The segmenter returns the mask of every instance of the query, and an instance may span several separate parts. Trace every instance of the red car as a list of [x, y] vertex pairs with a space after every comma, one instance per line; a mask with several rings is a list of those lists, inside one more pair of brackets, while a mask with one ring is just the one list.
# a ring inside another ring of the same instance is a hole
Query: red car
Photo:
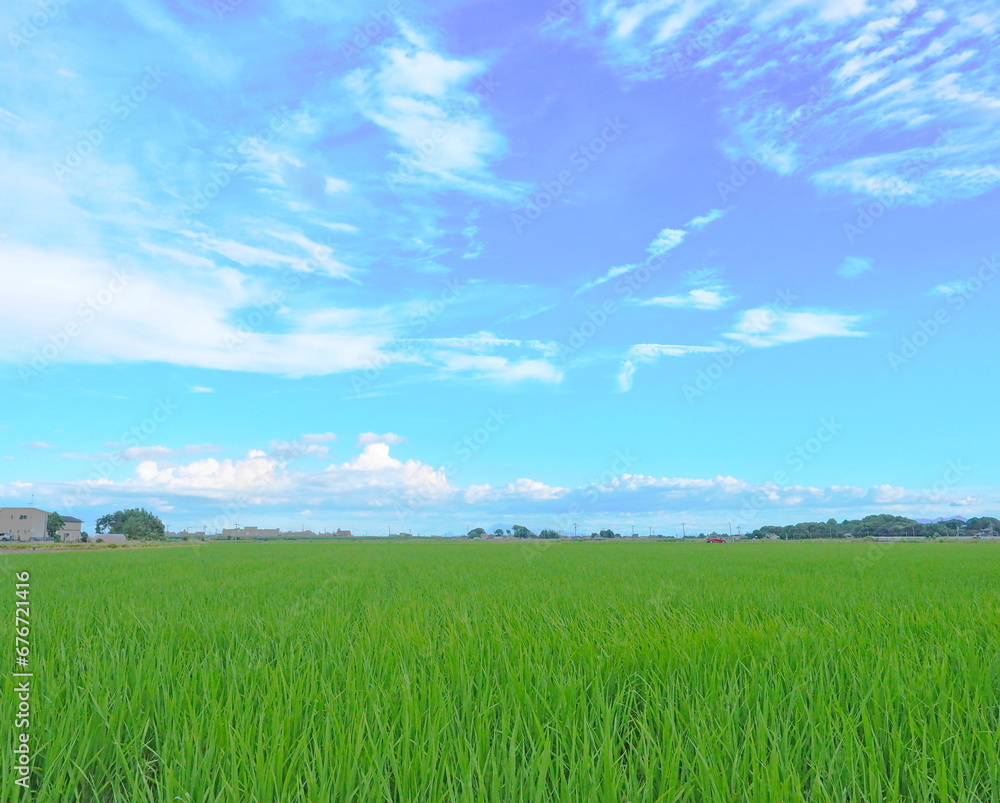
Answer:
[[727, 541], [723, 538], [717, 537], [710, 537], [706, 539], [706, 543], [724, 543]]

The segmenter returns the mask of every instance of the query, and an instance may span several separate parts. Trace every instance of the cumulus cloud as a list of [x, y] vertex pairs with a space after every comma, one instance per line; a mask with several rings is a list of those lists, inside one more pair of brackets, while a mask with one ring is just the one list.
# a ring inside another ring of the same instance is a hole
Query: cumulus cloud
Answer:
[[956, 488], [913, 489], [887, 484], [865, 487], [844, 485], [810, 486], [794, 483], [796, 451], [789, 451], [785, 472], [776, 472], [772, 480], [755, 482], [732, 476], [684, 477], [632, 473], [615, 469], [604, 472], [598, 480], [572, 488], [522, 476], [505, 484], [471, 483], [464, 487], [453, 485], [444, 468], [415, 459], [401, 460], [392, 455], [390, 443], [375, 441], [360, 445], [360, 451], [349, 460], [309, 469], [298, 468], [274, 452], [252, 449], [241, 458], [201, 459], [179, 464], [159, 458], [139, 462], [130, 478], [119, 480], [101, 477], [82, 483], [9, 483], [0, 486], [0, 498], [22, 497], [27, 489], [50, 498], [61, 498], [60, 509], [73, 515], [99, 514], [110, 504], [152, 505], [196, 526], [209, 521], [225, 527], [248, 512], [262, 513], [288, 527], [287, 510], [309, 510], [361, 522], [380, 516], [385, 520], [417, 514], [450, 523], [457, 512], [483, 519], [514, 516], [534, 529], [557, 528], [568, 510], [579, 510], [586, 520], [607, 520], [626, 515], [655, 515], [669, 521], [711, 520], [713, 516], [743, 523], [744, 529], [763, 524], [883, 512], [923, 516], [950, 506], [979, 511], [980, 500], [994, 496]]
[[159, 492], [216, 496], [220, 493], [271, 493], [288, 485], [288, 478], [280, 473], [281, 462], [260, 450], [250, 450], [244, 458], [219, 460], [209, 458], [178, 466], [161, 465], [155, 460], [142, 461], [136, 468], [136, 483], [149, 490], [155, 489]]

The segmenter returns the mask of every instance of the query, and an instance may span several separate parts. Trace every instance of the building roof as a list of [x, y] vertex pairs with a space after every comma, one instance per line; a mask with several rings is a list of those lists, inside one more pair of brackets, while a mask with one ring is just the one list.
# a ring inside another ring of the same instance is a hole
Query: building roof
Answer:
[[69, 516], [62, 516], [64, 523], [83, 523], [82, 520], [75, 517]]

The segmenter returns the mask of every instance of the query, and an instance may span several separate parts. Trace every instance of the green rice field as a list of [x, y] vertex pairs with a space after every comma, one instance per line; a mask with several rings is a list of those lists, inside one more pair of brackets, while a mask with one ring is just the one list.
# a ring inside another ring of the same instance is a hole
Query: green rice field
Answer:
[[[32, 603], [32, 792], [15, 787], [10, 751], [0, 764], [0, 799], [66, 803], [109, 802], [274, 803], [281, 801], [444, 803], [751, 801], [1000, 801], [1000, 549], [989, 544], [723, 543], [619, 542], [379, 542], [211, 544], [170, 548], [4, 556], [1, 561], [12, 630], [15, 572], [29, 571]], [[4, 717], [12, 722], [16, 703], [9, 677], [3, 689]]]

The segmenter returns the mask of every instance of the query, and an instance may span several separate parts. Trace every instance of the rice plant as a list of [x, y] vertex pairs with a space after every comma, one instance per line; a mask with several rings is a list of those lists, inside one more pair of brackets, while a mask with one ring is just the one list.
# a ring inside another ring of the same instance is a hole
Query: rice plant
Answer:
[[[9, 761], [0, 762], [0, 800], [32, 799], [41, 803], [273, 803], [277, 801], [659, 803], [679, 801], [1000, 801], [1000, 551], [986, 544], [897, 544], [872, 558], [865, 544], [748, 543], [719, 546], [667, 542], [558, 543], [539, 553], [523, 543], [364, 542], [223, 544], [155, 550], [116, 550], [17, 556], [15, 569], [32, 571], [34, 688], [32, 793], [19, 798]], [[8, 681], [2, 696], [10, 719], [16, 704]]]

